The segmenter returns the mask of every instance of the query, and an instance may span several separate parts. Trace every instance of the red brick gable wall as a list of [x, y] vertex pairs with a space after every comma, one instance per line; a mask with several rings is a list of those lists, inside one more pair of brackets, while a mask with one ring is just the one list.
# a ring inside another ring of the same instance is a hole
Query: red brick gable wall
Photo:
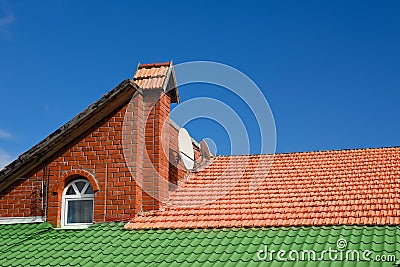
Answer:
[[[94, 222], [121, 221], [126, 221], [134, 217], [139, 211], [157, 209], [161, 204], [143, 192], [140, 183], [153, 186], [149, 189], [158, 191], [164, 197], [168, 197], [168, 191], [174, 188], [168, 188], [168, 183], [153, 176], [146, 171], [146, 161], [143, 154], [144, 142], [151, 161], [164, 179], [175, 183], [184, 178], [187, 172], [178, 157], [178, 168], [168, 162], [171, 154], [179, 156], [177, 141], [178, 131], [168, 123], [166, 148], [162, 146], [160, 123], [168, 119], [170, 100], [168, 95], [161, 97], [159, 105], [157, 105], [143, 132], [143, 113], [144, 107], [142, 94], [137, 94], [134, 99], [105, 118], [91, 129], [69, 144], [60, 152], [28, 176], [17, 181], [6, 190], [0, 193], [0, 217], [19, 217], [46, 216], [48, 222], [56, 226], [60, 225], [61, 216], [62, 194], [64, 187], [75, 178], [82, 176], [87, 178], [95, 191], [94, 208]], [[124, 150], [123, 134], [130, 130], [130, 142], [131, 154]], [[126, 112], [131, 112], [129, 117], [134, 119], [129, 123], [123, 122]], [[197, 159], [199, 155], [198, 148], [195, 148]], [[165, 156], [163, 150], [171, 152]], [[127, 166], [126, 159], [131, 166]]]
[[[95, 195], [94, 218], [95, 222], [99, 222], [119, 220], [126, 220], [134, 216], [138, 212], [140, 201], [135, 198], [136, 192], [140, 189], [132, 178], [124, 160], [121, 135], [126, 105], [105, 119], [74, 143], [70, 144], [47, 164], [24, 179], [20, 180], [0, 195], [0, 213], [2, 217], [47, 216], [47, 221], [55, 225], [60, 224], [62, 190], [67, 183], [77, 176], [76, 171], [85, 170], [93, 175], [97, 181], [100, 189]], [[41, 199], [42, 183], [47, 186], [47, 199]], [[61, 180], [65, 173], [72, 174], [65, 180]], [[42, 210], [42, 202], [48, 206], [47, 211]]]

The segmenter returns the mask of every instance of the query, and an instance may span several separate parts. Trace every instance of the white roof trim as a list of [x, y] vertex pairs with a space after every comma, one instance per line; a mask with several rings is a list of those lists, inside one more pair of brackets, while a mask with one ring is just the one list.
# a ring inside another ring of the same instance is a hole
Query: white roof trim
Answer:
[[0, 225], [11, 224], [16, 224], [33, 223], [40, 223], [45, 222], [45, 221], [44, 217], [0, 217]]

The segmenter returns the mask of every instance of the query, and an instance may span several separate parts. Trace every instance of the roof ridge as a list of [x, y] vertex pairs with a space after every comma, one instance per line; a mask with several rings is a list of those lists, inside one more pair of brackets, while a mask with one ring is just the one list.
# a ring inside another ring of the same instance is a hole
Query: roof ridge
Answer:
[[400, 146], [388, 146], [386, 147], [380, 147], [360, 148], [350, 148], [342, 149], [324, 150], [304, 151], [286, 152], [271, 154], [249, 154], [229, 155], [216, 155], [215, 158], [234, 157], [258, 156], [263, 156], [284, 155], [305, 154], [311, 154], [337, 152], [344, 152], [359, 151], [372, 150], [376, 150], [393, 149], [400, 148]]
[[133, 81], [142, 80], [148, 79], [151, 78], [162, 78], [166, 76], [164, 75], [152, 75], [154, 76], [144, 77], [135, 77], [134, 76]]
[[139, 63], [138, 68], [149, 68], [156, 67], [167, 66], [171, 66], [172, 62], [173, 61], [169, 61], [167, 62], [151, 63], [144, 64], [140, 64]]

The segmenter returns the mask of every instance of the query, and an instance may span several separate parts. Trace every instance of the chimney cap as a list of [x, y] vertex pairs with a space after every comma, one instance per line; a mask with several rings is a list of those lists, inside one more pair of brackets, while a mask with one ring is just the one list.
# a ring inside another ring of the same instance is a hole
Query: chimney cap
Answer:
[[139, 64], [133, 78], [133, 82], [139, 86], [143, 90], [162, 90], [167, 93], [171, 95], [171, 102], [179, 103], [179, 93], [177, 88], [175, 75], [173, 65], [173, 61], [169, 62], [157, 63], [143, 64]]

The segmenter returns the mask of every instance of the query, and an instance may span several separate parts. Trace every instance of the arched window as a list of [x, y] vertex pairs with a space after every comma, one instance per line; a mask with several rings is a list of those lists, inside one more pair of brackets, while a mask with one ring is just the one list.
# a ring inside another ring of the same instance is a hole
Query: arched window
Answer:
[[62, 206], [61, 227], [77, 227], [91, 225], [93, 222], [94, 196], [93, 190], [88, 180], [81, 178], [73, 181], [66, 186], [63, 192], [62, 199]]

